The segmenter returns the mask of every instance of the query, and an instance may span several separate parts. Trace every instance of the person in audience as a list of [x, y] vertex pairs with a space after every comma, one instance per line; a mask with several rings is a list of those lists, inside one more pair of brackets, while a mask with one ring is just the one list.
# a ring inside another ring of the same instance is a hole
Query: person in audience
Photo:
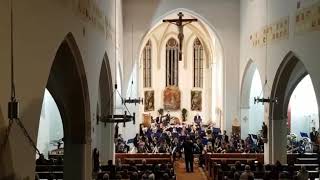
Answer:
[[59, 156], [56, 162], [57, 165], [63, 165], [64, 163], [63, 158], [60, 156]]
[[151, 172], [148, 177], [149, 180], [155, 180], [155, 174]]
[[309, 176], [309, 175], [308, 171], [307, 171], [305, 166], [302, 166], [297, 175], [297, 179], [300, 180], [308, 180]]
[[104, 173], [103, 178], [101, 179], [105, 180], [109, 180], [109, 174], [108, 173]]
[[166, 180], [170, 180], [169, 174], [168, 173], [164, 173], [163, 175], [163, 179]]
[[116, 171], [122, 171], [123, 170], [121, 160], [122, 159], [118, 158], [116, 160], [115, 167]]
[[233, 165], [230, 169], [230, 170], [227, 176], [228, 179], [235, 179], [235, 176], [234, 178], [236, 171], [236, 169]]
[[226, 160], [222, 160], [221, 163], [221, 170], [224, 171], [230, 171], [230, 167], [227, 163]]
[[276, 170], [278, 173], [282, 171], [283, 171], [283, 167], [281, 163], [279, 162], [281, 161], [276, 161], [275, 166]]
[[272, 179], [278, 179], [279, 175], [279, 171], [277, 171], [277, 169], [275, 165], [272, 165], [270, 166], [271, 170], [269, 173], [269, 177]]
[[234, 180], [239, 180], [241, 175], [241, 172], [240, 171], [236, 171], [234, 174]]
[[121, 174], [117, 172], [115, 176], [115, 179], [117, 180], [121, 180], [122, 178]]
[[240, 163], [240, 161], [236, 161], [235, 164], [236, 171], [242, 171], [241, 161]]
[[99, 150], [98, 152], [97, 148], [94, 148], [93, 153], [93, 172], [97, 173], [100, 169], [99, 154]]
[[130, 179], [130, 177], [127, 169], [125, 169], [123, 170], [122, 179], [127, 179], [125, 180]]
[[40, 154], [38, 159], [36, 160], [36, 164], [39, 165], [44, 165], [48, 164], [48, 160], [46, 160], [43, 154]]
[[250, 166], [250, 170], [253, 171], [257, 170], [256, 169], [256, 167], [254, 161], [250, 160], [247, 162], [247, 166], [248, 164]]
[[249, 165], [245, 165], [245, 171], [240, 175], [240, 179], [247, 180], [253, 179], [252, 180], [254, 179], [254, 175], [252, 171], [250, 170], [250, 166]]
[[130, 180], [139, 180], [138, 173], [137, 172], [133, 172], [131, 176], [130, 175]]
[[288, 163], [287, 172], [288, 170], [288, 175], [289, 177], [293, 177], [295, 173], [294, 161], [289, 161]]
[[285, 180], [289, 179], [289, 173], [286, 171], [281, 171], [279, 174], [279, 180]]
[[142, 166], [141, 164], [140, 169], [145, 171], [146, 170], [150, 170], [151, 168], [147, 163], [146, 159], [142, 159]]
[[105, 169], [106, 169], [106, 171], [110, 172], [109, 176], [111, 177], [109, 178], [114, 178], [116, 174], [116, 169], [114, 165], [113, 166], [113, 161], [112, 160], [108, 160], [108, 163]]
[[255, 171], [256, 171], [260, 173], [265, 171], [264, 168], [263, 163], [262, 163], [259, 161], [258, 160], [256, 167]]
[[158, 164], [157, 163], [154, 167], [154, 171], [155, 177], [156, 179], [160, 179], [160, 178], [162, 174], [162, 172], [160, 170], [160, 165]]
[[147, 180], [148, 178], [148, 176], [145, 172], [142, 176], [142, 180]]

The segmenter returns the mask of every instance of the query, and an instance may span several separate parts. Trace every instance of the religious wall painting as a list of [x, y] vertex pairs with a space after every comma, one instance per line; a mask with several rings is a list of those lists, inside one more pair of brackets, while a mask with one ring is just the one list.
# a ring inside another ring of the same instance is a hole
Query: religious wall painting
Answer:
[[297, 10], [295, 18], [295, 33], [296, 35], [301, 33], [315, 31], [319, 31], [320, 29], [320, 2], [313, 4]]
[[191, 111], [202, 111], [202, 92], [200, 91], [191, 91]]
[[144, 94], [144, 111], [146, 112], [150, 111], [154, 111], [154, 91], [152, 90], [148, 91], [145, 91]]
[[143, 123], [142, 123], [144, 127], [149, 127], [147, 128], [151, 127], [151, 115], [149, 114], [143, 114]]
[[289, 37], [289, 17], [284, 17], [280, 19], [271, 24], [269, 24], [258, 31], [251, 34], [249, 38], [253, 47], [262, 47], [267, 45], [267, 43], [271, 43], [280, 40], [288, 39]]
[[174, 111], [179, 110], [181, 105], [181, 94], [179, 88], [175, 86], [169, 86], [165, 88], [164, 93], [164, 97], [163, 95], [164, 101], [164, 108], [165, 110]]

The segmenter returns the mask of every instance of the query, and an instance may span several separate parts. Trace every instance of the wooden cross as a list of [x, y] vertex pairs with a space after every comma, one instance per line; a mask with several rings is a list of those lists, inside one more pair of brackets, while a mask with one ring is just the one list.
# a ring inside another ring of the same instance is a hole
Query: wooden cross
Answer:
[[182, 19], [184, 15], [182, 12], [179, 12], [178, 15], [179, 18], [177, 19], [166, 19], [162, 21], [164, 22], [168, 22], [174, 24], [178, 27], [178, 32], [179, 32], [178, 36], [179, 42], [179, 61], [183, 60], [182, 59], [182, 47], [184, 36], [183, 32], [183, 28], [184, 26], [193, 22], [199, 21], [196, 19]]

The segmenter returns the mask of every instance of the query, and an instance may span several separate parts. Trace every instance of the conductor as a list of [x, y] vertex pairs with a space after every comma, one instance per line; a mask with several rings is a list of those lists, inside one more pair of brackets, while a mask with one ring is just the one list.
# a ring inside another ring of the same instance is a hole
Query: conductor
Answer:
[[188, 172], [193, 172], [193, 161], [194, 157], [193, 154], [194, 144], [190, 138], [191, 137], [187, 137], [184, 143], [183, 144], [184, 152], [185, 156], [185, 160], [186, 170]]

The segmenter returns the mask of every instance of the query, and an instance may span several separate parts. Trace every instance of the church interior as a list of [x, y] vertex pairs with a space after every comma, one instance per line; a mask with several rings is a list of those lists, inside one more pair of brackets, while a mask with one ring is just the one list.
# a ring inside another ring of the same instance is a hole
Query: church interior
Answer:
[[157, 180], [218, 179], [320, 179], [320, 128], [319, 124], [320, 78], [320, 0], [127, 0], [62, 0], [50, 1], [30, 0], [26, 1], [4, 0], [0, 2], [0, 153], [0, 180], [63, 179], [67, 180], [142, 179]]

